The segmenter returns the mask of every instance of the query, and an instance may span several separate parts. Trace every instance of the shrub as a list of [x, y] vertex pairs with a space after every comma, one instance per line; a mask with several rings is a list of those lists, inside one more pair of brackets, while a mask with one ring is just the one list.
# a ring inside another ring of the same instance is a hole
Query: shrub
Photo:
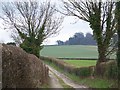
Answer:
[[8, 43], [7, 44], [7, 45], [11, 45], [16, 46], [16, 43], [14, 42], [10, 42]]
[[83, 77], [87, 77], [91, 76], [91, 72], [89, 67], [82, 67], [80, 68], [76, 68], [76, 75], [79, 76]]
[[98, 75], [95, 76], [99, 76], [103, 78], [114, 79], [116, 79], [117, 81], [118, 77], [118, 68], [116, 60], [109, 60], [109, 61], [101, 63], [99, 66], [99, 69], [101, 73]]
[[38, 41], [36, 41], [36, 39], [29, 37], [28, 37], [23, 41], [24, 42], [20, 44], [20, 47], [27, 52], [27, 53], [37, 55], [35, 56], [39, 57], [39, 53], [42, 48], [44, 47], [40, 45], [36, 43], [38, 43]]
[[110, 78], [114, 79], [118, 79], [118, 69], [116, 61], [110, 60], [112, 61], [107, 62], [106, 65], [106, 70], [104, 76], [105, 74], [105, 77], [109, 78], [110, 80]]

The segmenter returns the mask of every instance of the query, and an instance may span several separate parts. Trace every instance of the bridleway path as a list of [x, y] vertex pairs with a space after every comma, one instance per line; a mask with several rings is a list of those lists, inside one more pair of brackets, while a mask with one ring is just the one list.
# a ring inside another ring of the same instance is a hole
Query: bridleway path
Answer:
[[[85, 88], [85, 90], [89, 90], [87, 88], [89, 87], [86, 87], [86, 86], [75, 83], [75, 82], [62, 73], [59, 72], [50, 66], [48, 64], [47, 66], [49, 69], [49, 73], [50, 79], [52, 76], [53, 83], [53, 85], [51, 81], [51, 83], [53, 86], [53, 88], [57, 88], [55, 87], [59, 88], [63, 88], [62, 85], [60, 85], [59, 81], [56, 79], [55, 78], [54, 73], [57, 77], [56, 78], [58, 77], [62, 79], [64, 82], [66, 84], [76, 89], [77, 90], [81, 90], [79, 89], [83, 90], [81, 89]], [[57, 80], [57, 82], [53, 82], [56, 80]], [[53, 78], [54, 78], [54, 79], [53, 80]], [[59, 83], [59, 84], [58, 85], [58, 83]], [[54, 85], [55, 85], [55, 86], [54, 87]]]

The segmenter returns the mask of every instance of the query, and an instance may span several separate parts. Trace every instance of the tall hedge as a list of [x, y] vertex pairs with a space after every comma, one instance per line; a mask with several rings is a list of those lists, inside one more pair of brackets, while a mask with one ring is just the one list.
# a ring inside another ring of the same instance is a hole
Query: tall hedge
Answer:
[[35, 56], [36, 55], [26, 53], [25, 51], [18, 47], [17, 47], [10, 45], [3, 45], [2, 52], [2, 72], [3, 70], [2, 75], [2, 87], [5, 88], [38, 88], [42, 87], [43, 84], [47, 84], [48, 80], [48, 68], [44, 65], [42, 61]]

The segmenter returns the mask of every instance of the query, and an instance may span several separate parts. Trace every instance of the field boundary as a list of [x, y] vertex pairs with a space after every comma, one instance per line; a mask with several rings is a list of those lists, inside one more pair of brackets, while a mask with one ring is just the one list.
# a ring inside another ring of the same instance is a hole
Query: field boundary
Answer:
[[49, 57], [45, 57], [41, 56], [40, 59], [46, 62], [52, 63], [59, 67], [60, 68], [65, 72], [67, 72], [71, 74], [75, 74], [76, 76], [83, 77], [90, 77], [92, 72], [93, 72], [93, 69], [92, 68], [96, 66], [83, 67], [79, 67], [79, 68], [74, 66], [67, 63], [62, 60], [57, 59], [55, 58]]
[[71, 60], [97, 60], [97, 58], [58, 58], [56, 59], [60, 59]]
[[[96, 58], [57, 58], [57, 59], [70, 60], [99, 60]], [[111, 60], [116, 60], [114, 59], [108, 59]]]

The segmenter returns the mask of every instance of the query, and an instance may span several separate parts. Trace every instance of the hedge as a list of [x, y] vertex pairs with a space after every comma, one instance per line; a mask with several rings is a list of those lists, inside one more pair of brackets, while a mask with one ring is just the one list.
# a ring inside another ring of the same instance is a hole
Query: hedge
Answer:
[[[40, 56], [41, 60], [47, 61], [51, 63], [53, 63], [57, 66], [62, 69], [66, 72], [77, 75], [78, 76], [83, 77], [98, 76], [94, 73], [97, 73], [95, 71], [95, 69], [96, 71], [95, 66], [83, 67], [77, 68], [73, 66], [71, 66], [65, 62], [61, 60], [54, 58], [49, 57], [45, 57], [41, 56], [41, 58]], [[107, 62], [101, 63], [100, 66], [100, 70], [102, 70], [102, 74], [101, 75], [99, 74], [100, 77], [105, 78], [117, 80], [118, 78], [118, 68], [116, 60], [110, 60]]]
[[45, 57], [41, 56], [40, 59], [48, 62], [53, 63], [60, 68], [65, 72], [69, 73], [74, 74], [77, 76], [82, 77], [87, 77], [91, 76], [93, 71], [92, 70], [94, 69], [90, 69], [93, 67], [83, 67], [77, 68], [73, 66], [71, 66], [63, 61], [58, 59], [49, 57]]

